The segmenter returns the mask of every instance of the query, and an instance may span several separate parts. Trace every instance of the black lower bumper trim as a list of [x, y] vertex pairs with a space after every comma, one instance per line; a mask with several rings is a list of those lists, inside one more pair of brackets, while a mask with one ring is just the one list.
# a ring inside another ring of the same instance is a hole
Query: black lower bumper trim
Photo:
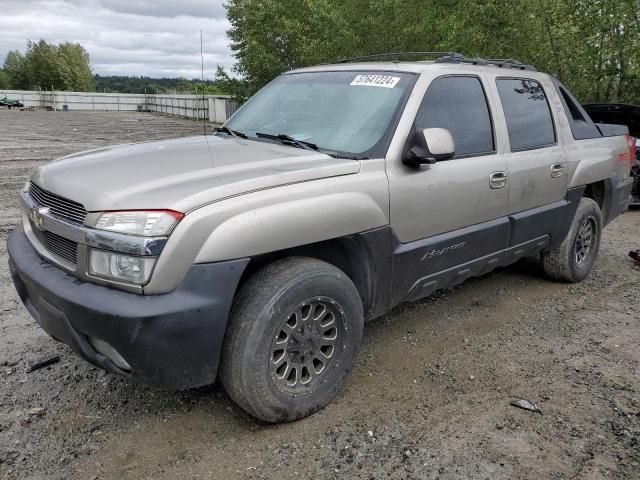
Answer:
[[[182, 389], [209, 384], [215, 381], [221, 349], [232, 299], [248, 259], [192, 266], [180, 285], [171, 293], [152, 296], [138, 295], [80, 281], [42, 259], [31, 245], [20, 227], [10, 234], [7, 242], [10, 268], [15, 286], [24, 304], [41, 327], [54, 338], [68, 345], [77, 353], [93, 364], [115, 373], [128, 376], [140, 382], [168, 389]], [[89, 337], [100, 339], [115, 348], [131, 367], [130, 373], [121, 369], [91, 346]]]

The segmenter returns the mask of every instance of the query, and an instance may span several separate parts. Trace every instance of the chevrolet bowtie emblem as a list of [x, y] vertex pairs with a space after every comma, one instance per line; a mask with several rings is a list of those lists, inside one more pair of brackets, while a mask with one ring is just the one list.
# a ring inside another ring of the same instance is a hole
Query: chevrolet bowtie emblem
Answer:
[[48, 214], [49, 210], [48, 206], [43, 208], [35, 208], [30, 211], [30, 219], [35, 227], [39, 230], [44, 230], [44, 225], [45, 221], [44, 219], [44, 215]]

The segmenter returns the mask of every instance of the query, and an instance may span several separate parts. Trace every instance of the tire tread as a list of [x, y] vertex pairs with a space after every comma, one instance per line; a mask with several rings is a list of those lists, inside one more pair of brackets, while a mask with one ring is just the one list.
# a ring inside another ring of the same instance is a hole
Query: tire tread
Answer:
[[[590, 212], [597, 213], [596, 218], [601, 219], [601, 213], [598, 205], [592, 198], [582, 197], [573, 219], [570, 229], [560, 245], [555, 248], [543, 252], [541, 256], [541, 265], [546, 275], [553, 280], [571, 283], [577, 283], [585, 278], [580, 276], [572, 269], [572, 252], [574, 239], [583, 217]], [[598, 223], [597, 242], [595, 247], [597, 256], [597, 250], [599, 246], [602, 225], [601, 220]]]
[[[272, 393], [265, 383], [257, 381], [246, 357], [246, 350], [241, 347], [250, 325], [265, 308], [271, 308], [275, 298], [287, 289], [298, 284], [312, 273], [337, 277], [351, 297], [357, 298], [359, 307], [357, 324], [363, 325], [362, 305], [357, 290], [349, 278], [340, 270], [332, 265], [322, 261], [305, 257], [290, 257], [269, 264], [253, 275], [241, 289], [231, 311], [222, 353], [219, 378], [228, 394], [236, 404], [253, 416], [268, 422], [291, 421], [309, 415], [322, 408], [323, 403], [305, 411], [284, 412], [274, 412], [270, 406], [270, 397]], [[342, 385], [337, 385], [336, 393]], [[343, 378], [348, 373], [346, 369]]]

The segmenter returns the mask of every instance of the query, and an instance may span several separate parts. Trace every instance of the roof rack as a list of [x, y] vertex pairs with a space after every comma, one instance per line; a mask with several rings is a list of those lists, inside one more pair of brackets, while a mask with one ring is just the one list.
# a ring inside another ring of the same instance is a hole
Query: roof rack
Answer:
[[395, 62], [399, 62], [402, 57], [433, 57], [436, 63], [461, 63], [473, 65], [486, 66], [490, 65], [502, 68], [510, 68], [514, 69], [536, 71], [535, 67], [529, 64], [526, 64], [514, 59], [492, 59], [468, 58], [461, 54], [456, 52], [440, 52], [418, 51], [400, 52], [383, 53], [363, 56], [344, 59], [329, 63], [332, 64], [338, 64], [376, 60], [386, 60], [390, 59]]
[[460, 54], [455, 52], [418, 52], [399, 52], [383, 53], [363, 56], [343, 59], [328, 63], [331, 64], [336, 64], [357, 62], [380, 59], [391, 59], [394, 61], [399, 62], [401, 57], [432, 57], [436, 58], [455, 57], [465, 58]]
[[456, 53], [452, 53], [454, 54], [441, 56], [435, 59], [435, 63], [460, 63], [483, 66], [489, 66], [487, 65], [496, 66], [502, 68], [510, 68], [514, 69], [536, 71], [535, 67], [529, 64], [526, 64], [514, 59], [492, 59], [470, 58], [464, 57], [463, 55]]

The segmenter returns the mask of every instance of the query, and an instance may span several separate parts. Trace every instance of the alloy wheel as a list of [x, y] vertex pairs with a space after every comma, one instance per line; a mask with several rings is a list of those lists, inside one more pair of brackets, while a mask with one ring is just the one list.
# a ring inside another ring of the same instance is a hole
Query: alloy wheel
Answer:
[[344, 324], [344, 316], [340, 308], [333, 300], [323, 297], [317, 297], [303, 302], [288, 316], [284, 319], [276, 331], [269, 353], [270, 372], [272, 380], [278, 388], [288, 393], [300, 393], [308, 390], [321, 380], [323, 376], [336, 359], [338, 342], [342, 341], [341, 336]]
[[589, 217], [583, 221], [578, 230], [575, 242], [575, 260], [577, 265], [581, 267], [589, 257], [595, 246], [596, 236], [596, 224], [593, 218]]

